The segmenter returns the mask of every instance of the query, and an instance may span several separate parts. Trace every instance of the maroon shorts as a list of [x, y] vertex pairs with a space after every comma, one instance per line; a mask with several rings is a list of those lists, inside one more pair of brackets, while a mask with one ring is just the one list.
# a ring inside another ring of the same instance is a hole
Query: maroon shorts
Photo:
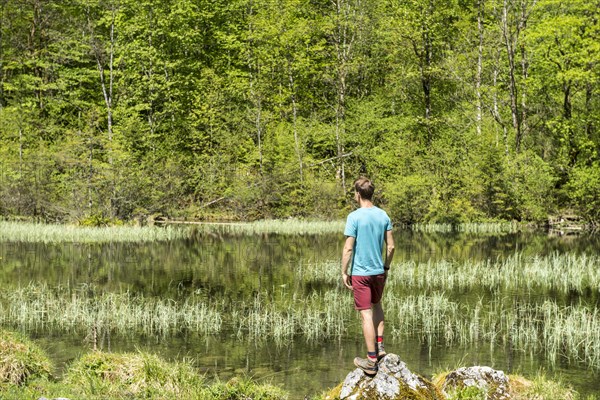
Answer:
[[386, 279], [385, 274], [379, 274], [381, 275], [363, 276], [352, 276], [351, 279], [354, 294], [355, 308], [358, 310], [370, 309], [372, 305], [380, 302], [382, 297]]

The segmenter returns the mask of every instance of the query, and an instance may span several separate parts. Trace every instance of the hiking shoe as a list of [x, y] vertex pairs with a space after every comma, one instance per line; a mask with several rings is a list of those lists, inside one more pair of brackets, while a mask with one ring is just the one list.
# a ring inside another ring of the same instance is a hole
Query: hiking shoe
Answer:
[[387, 354], [385, 350], [384, 346], [382, 342], [378, 342], [376, 347], [377, 349], [377, 360], [378, 362], [382, 360]]
[[374, 362], [367, 359], [356, 357], [354, 361], [355, 366], [361, 369], [366, 374], [372, 376], [376, 374], [378, 370], [377, 364]]

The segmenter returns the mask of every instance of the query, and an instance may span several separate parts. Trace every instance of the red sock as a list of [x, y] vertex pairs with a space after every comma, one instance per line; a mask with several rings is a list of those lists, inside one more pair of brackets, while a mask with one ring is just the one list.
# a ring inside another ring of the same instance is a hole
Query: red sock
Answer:
[[378, 343], [383, 343], [383, 336], [376, 336], [377, 342]]

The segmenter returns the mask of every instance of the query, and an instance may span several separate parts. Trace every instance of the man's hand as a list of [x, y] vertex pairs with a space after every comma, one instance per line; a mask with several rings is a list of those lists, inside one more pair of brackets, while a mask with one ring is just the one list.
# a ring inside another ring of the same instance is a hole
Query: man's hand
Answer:
[[353, 290], [353, 288], [351, 284], [351, 278], [348, 274], [344, 273], [342, 273], [343, 282], [346, 287], [351, 290]]

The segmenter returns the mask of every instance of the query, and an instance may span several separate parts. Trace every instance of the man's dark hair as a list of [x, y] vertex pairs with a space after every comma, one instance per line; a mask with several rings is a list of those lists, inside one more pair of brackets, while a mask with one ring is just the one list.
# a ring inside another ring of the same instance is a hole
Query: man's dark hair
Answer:
[[375, 188], [372, 182], [368, 178], [362, 177], [357, 179], [354, 183], [355, 191], [359, 193], [361, 197], [365, 200], [372, 200], [372, 198]]

